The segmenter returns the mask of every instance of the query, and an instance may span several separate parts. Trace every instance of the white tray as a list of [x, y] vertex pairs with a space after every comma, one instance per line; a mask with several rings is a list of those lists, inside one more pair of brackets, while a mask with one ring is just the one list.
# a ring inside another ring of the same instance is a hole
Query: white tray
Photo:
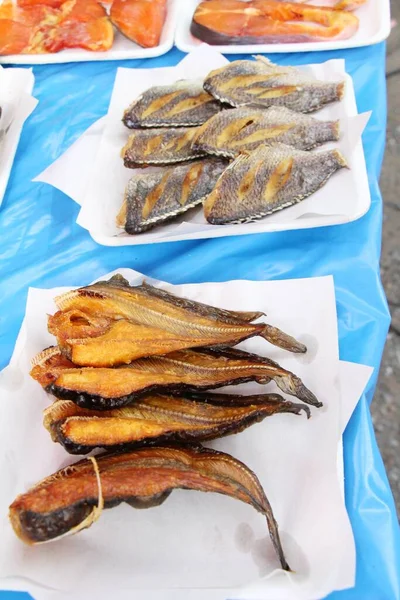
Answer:
[[121, 60], [126, 59], [138, 59], [154, 57], [162, 55], [168, 52], [174, 46], [174, 36], [176, 28], [178, 12], [178, 8], [181, 0], [168, 0], [168, 11], [161, 38], [160, 44], [153, 48], [143, 48], [128, 39], [119, 32], [115, 30], [115, 38], [111, 50], [104, 52], [93, 52], [81, 49], [68, 49], [55, 53], [31, 55], [23, 54], [16, 55], [0, 56], [0, 64], [52, 64], [72, 62], [95, 61]]
[[[327, 42], [293, 43], [246, 45], [228, 45], [212, 46], [224, 54], [249, 53], [280, 53], [303, 52], [342, 49], [366, 46], [378, 43], [386, 39], [390, 33], [390, 0], [368, 0], [367, 4], [359, 9], [354, 13], [360, 18], [360, 27], [357, 33], [347, 40]], [[191, 35], [190, 30], [191, 21], [196, 7], [201, 0], [183, 0], [181, 8], [181, 17], [178, 23], [175, 38], [175, 44], [181, 51], [190, 52], [199, 46], [202, 42]]]

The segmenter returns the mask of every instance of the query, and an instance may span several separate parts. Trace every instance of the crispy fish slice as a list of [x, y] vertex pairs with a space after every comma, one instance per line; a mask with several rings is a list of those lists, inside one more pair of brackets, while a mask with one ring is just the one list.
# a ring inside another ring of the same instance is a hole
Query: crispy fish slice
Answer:
[[222, 110], [223, 106], [204, 90], [202, 81], [192, 80], [181, 80], [172, 84], [152, 87], [146, 91], [134, 101], [124, 113], [123, 122], [128, 128], [157, 127], [189, 127], [201, 125], [215, 114]]
[[281, 210], [301, 201], [317, 191], [339, 169], [347, 167], [346, 160], [338, 149], [317, 153], [303, 152], [282, 144], [277, 144], [270, 147], [263, 145], [247, 155], [240, 155], [225, 171], [204, 204], [204, 214], [210, 224], [223, 224], [247, 222], [262, 218], [276, 211]]
[[96, 411], [79, 407], [71, 401], [65, 400], [56, 401], [44, 411], [44, 426], [50, 433], [54, 442], [59, 442], [70, 454], [85, 454], [97, 448], [128, 448], [140, 445], [157, 444], [168, 442], [188, 442], [209, 440], [240, 432], [251, 425], [277, 413], [287, 413], [300, 414], [303, 409], [309, 418], [311, 412], [307, 406], [285, 401], [281, 396], [272, 394], [244, 397], [244, 401], [241, 405], [241, 396], [235, 396], [224, 405], [226, 395], [206, 393], [192, 396], [149, 395], [126, 407], [107, 411]]
[[242, 45], [253, 44], [298, 43], [321, 41], [345, 40], [355, 34], [359, 26], [359, 19], [353, 14], [338, 10], [294, 2], [288, 2], [280, 0], [253, 0], [245, 2], [238, 0], [204, 0], [198, 4], [191, 23], [191, 34], [204, 42], [215, 45], [234, 44]]
[[192, 145], [194, 151], [204, 151], [211, 154], [233, 158], [237, 157], [240, 152], [249, 152], [254, 150], [262, 144], [270, 145], [279, 142], [283, 143], [301, 150], [309, 150], [321, 144], [339, 139], [339, 121], [322, 121], [307, 115], [297, 113], [281, 106], [272, 106], [266, 110], [243, 107], [234, 109], [217, 114], [199, 128]]
[[137, 129], [130, 135], [127, 143], [123, 148], [121, 152], [125, 167], [131, 168], [144, 167], [151, 165], [160, 166], [189, 161], [206, 155], [206, 152], [195, 152], [192, 148], [192, 141], [197, 129], [181, 127], [179, 128]]
[[278, 529], [270, 504], [257, 477], [246, 465], [227, 454], [198, 446], [180, 447], [163, 446], [139, 449], [126, 453], [105, 454], [91, 459], [84, 459], [59, 471], [38, 483], [24, 494], [17, 497], [10, 507], [9, 516], [16, 535], [26, 544], [38, 544], [72, 534], [90, 526], [100, 515], [102, 508], [111, 508], [125, 502], [136, 508], [147, 508], [160, 505], [174, 489], [188, 489], [206, 492], [216, 492], [232, 497], [252, 506], [266, 518], [272, 542], [283, 569], [290, 570], [284, 555], [279, 536]]
[[124, 202], [117, 217], [117, 225], [130, 234], [137, 234], [148, 230], [177, 216], [202, 203], [212, 190], [218, 178], [227, 166], [227, 162], [222, 160], [207, 159], [164, 169], [157, 172], [137, 172], [130, 180], [125, 191]]
[[261, 313], [248, 313], [232, 312], [184, 299], [149, 285], [131, 286], [119, 275], [106, 282], [99, 282], [91, 286], [68, 292], [55, 300], [61, 311], [49, 318], [49, 331], [55, 335], [61, 348], [74, 363], [84, 366], [111, 366], [129, 362], [140, 357], [167, 353], [176, 350], [190, 347], [232, 345], [256, 335], [263, 337], [273, 344], [294, 352], [306, 352], [306, 347], [275, 327], [264, 323], [256, 324], [249, 323], [249, 318], [257, 318]]
[[344, 82], [333, 83], [320, 81], [294, 67], [275, 65], [264, 57], [257, 56], [255, 60], [238, 60], [211, 72], [204, 81], [204, 89], [219, 100], [235, 107], [246, 106], [265, 108], [274, 105], [285, 106], [290, 109], [298, 112], [307, 113], [315, 111], [330, 103], [343, 99], [345, 86]]
[[283, 392], [296, 397], [306, 403], [319, 407], [322, 405], [297, 376], [281, 367], [272, 360], [242, 351], [230, 349], [218, 350], [182, 350], [165, 355], [139, 359], [126, 366], [115, 368], [105, 368], [77, 367], [62, 356], [59, 348], [50, 348], [37, 356], [30, 375], [43, 386], [45, 390], [60, 399], [71, 400], [81, 407], [102, 410], [108, 410], [125, 406], [146, 394], [156, 392], [179, 392], [211, 389], [253, 381], [262, 384], [268, 384], [272, 379]]

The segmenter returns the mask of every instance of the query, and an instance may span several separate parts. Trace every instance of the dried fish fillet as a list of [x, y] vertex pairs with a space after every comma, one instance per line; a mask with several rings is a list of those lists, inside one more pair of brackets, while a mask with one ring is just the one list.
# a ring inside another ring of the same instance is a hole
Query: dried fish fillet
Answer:
[[205, 159], [186, 164], [168, 168], [155, 172], [137, 172], [130, 180], [126, 188], [124, 202], [117, 218], [117, 225], [130, 234], [137, 234], [148, 230], [177, 216], [202, 203], [212, 190], [218, 178], [227, 166], [227, 162], [222, 160]]
[[247, 222], [262, 218], [274, 212], [291, 206], [306, 198], [321, 188], [336, 171], [347, 166], [345, 159], [338, 149], [316, 153], [304, 152], [282, 144], [271, 146], [260, 146], [248, 155], [240, 155], [224, 172], [204, 204], [204, 215], [210, 224], [222, 224]]
[[238, 156], [240, 152], [249, 152], [254, 150], [262, 144], [270, 145], [279, 142], [301, 150], [309, 150], [321, 144], [339, 139], [339, 121], [321, 121], [310, 116], [294, 112], [282, 106], [272, 106], [266, 110], [244, 107], [234, 109], [217, 114], [199, 128], [192, 145], [194, 151], [202, 151], [219, 156], [234, 158]]
[[284, 106], [297, 112], [306, 113], [315, 111], [330, 103], [338, 101], [343, 98], [345, 86], [344, 82], [328, 82], [320, 81], [294, 67], [275, 65], [264, 57], [257, 56], [255, 60], [238, 60], [211, 72], [204, 81], [204, 89], [219, 100], [235, 107], [246, 106], [265, 108], [274, 105]]
[[180, 127], [180, 128], [137, 129], [130, 135], [127, 143], [123, 148], [121, 152], [125, 167], [131, 168], [144, 167], [151, 165], [160, 166], [189, 161], [207, 155], [203, 152], [195, 152], [192, 148], [192, 141], [197, 129], [195, 127], [189, 128]]
[[152, 395], [144, 397], [125, 407], [107, 411], [97, 411], [79, 407], [71, 401], [65, 400], [56, 401], [44, 411], [44, 426], [50, 433], [54, 442], [59, 442], [71, 454], [85, 454], [97, 448], [111, 449], [118, 448], [131, 448], [139, 445], [158, 444], [168, 442], [188, 442], [209, 440], [239, 432], [273, 414], [282, 413], [300, 414], [303, 409], [309, 418], [311, 412], [307, 406], [286, 401], [281, 396], [272, 394], [268, 395], [248, 396], [241, 403], [241, 395], [230, 398], [223, 394], [204, 393], [191, 396]]
[[[55, 300], [61, 311], [48, 318], [49, 331], [56, 336], [60, 348], [75, 364], [83, 366], [112, 366], [130, 362], [140, 357], [163, 354], [180, 349], [205, 346], [234, 345], [257, 334], [273, 344], [295, 352], [306, 352], [306, 347], [283, 332], [265, 323], [253, 324], [248, 322], [249, 312], [244, 314], [244, 320], [240, 317], [243, 313], [235, 313], [184, 299], [149, 285], [131, 286], [119, 275], [109, 280], [68, 292]], [[250, 313], [257, 318], [261, 313]]]
[[17, 497], [10, 507], [9, 516], [16, 535], [26, 544], [38, 544], [75, 533], [89, 526], [99, 517], [102, 508], [110, 508], [125, 502], [136, 508], [146, 508], [161, 505], [174, 489], [188, 489], [220, 493], [247, 503], [266, 517], [272, 542], [283, 569], [290, 570], [283, 552], [276, 523], [268, 500], [256, 475], [242, 463], [227, 454], [198, 446], [184, 448], [167, 446], [144, 448], [127, 453], [107, 454], [90, 459], [84, 459], [59, 471], [38, 483], [24, 494]]
[[222, 110], [222, 105], [203, 89], [203, 82], [195, 80], [181, 80], [172, 84], [152, 87], [146, 91], [134, 101], [124, 113], [123, 122], [128, 128], [161, 127], [190, 127], [202, 124], [215, 114]]
[[58, 348], [50, 348], [36, 358], [31, 374], [48, 392], [60, 399], [71, 400], [81, 407], [105, 410], [126, 406], [146, 394], [156, 393], [193, 391], [211, 389], [253, 381], [262, 384], [268, 384], [272, 379], [283, 392], [296, 397], [307, 404], [319, 407], [321, 404], [296, 375], [284, 369], [270, 359], [234, 349], [214, 350], [182, 350], [165, 355], [139, 359], [126, 366], [115, 368], [76, 367], [71, 361], [68, 365]]

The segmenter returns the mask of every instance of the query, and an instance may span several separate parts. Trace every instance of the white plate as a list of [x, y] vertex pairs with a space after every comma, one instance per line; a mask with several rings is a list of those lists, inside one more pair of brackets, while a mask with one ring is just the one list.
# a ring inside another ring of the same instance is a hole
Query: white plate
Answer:
[[30, 69], [10, 69], [4, 70], [0, 65], [0, 106], [2, 109], [2, 114], [0, 118], [0, 205], [1, 205], [7, 186], [23, 125], [25, 121], [37, 104], [37, 100], [31, 96], [34, 84], [34, 75]]
[[143, 48], [128, 39], [119, 32], [115, 30], [115, 38], [111, 50], [104, 52], [93, 52], [81, 49], [67, 49], [54, 54], [22, 55], [18, 55], [0, 56], [0, 63], [5, 64], [51, 64], [71, 62], [119, 60], [128, 59], [138, 59], [154, 57], [162, 55], [168, 52], [174, 46], [174, 37], [180, 0], [168, 0], [168, 8], [166, 20], [163, 29], [160, 44], [153, 48]]
[[[278, 53], [303, 52], [342, 49], [365, 46], [378, 43], [386, 39], [390, 33], [390, 0], [368, 0], [367, 4], [359, 9], [354, 13], [359, 17], [360, 25], [358, 32], [347, 40], [327, 42], [292, 43], [247, 45], [230, 45], [212, 46], [224, 54], [247, 53]], [[184, 52], [190, 52], [199, 46], [202, 42], [191, 35], [190, 30], [191, 21], [196, 7], [201, 0], [185, 0], [182, 4], [182, 14], [177, 27], [175, 39], [175, 45]]]

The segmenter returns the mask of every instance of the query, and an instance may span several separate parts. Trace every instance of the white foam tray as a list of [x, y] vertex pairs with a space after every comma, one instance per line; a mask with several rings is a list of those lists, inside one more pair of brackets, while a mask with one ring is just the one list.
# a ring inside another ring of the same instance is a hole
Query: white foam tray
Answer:
[[68, 49], [52, 54], [40, 54], [34, 55], [22, 54], [16, 55], [0, 56], [0, 64], [52, 64], [72, 62], [120, 60], [127, 59], [140, 59], [160, 56], [168, 52], [174, 46], [174, 38], [179, 10], [178, 9], [182, 0], [168, 0], [167, 18], [164, 25], [160, 43], [157, 47], [151, 48], [143, 48], [128, 39], [119, 32], [115, 30], [115, 38], [111, 50], [104, 52], [93, 52], [81, 49]]
[[[390, 0], [368, 0], [367, 4], [358, 9], [355, 13], [359, 18], [360, 24], [358, 32], [352, 37], [346, 40], [326, 42], [292, 43], [245, 45], [224, 45], [212, 46], [217, 50], [225, 54], [247, 53], [251, 54], [264, 53], [279, 53], [302, 52], [343, 49], [359, 47], [375, 44], [384, 40], [389, 36], [391, 27], [390, 18]], [[202, 42], [191, 35], [190, 30], [191, 21], [196, 7], [201, 0], [183, 0], [180, 11], [180, 18], [177, 24], [175, 39], [175, 44], [181, 51], [189, 52], [197, 48]]]

